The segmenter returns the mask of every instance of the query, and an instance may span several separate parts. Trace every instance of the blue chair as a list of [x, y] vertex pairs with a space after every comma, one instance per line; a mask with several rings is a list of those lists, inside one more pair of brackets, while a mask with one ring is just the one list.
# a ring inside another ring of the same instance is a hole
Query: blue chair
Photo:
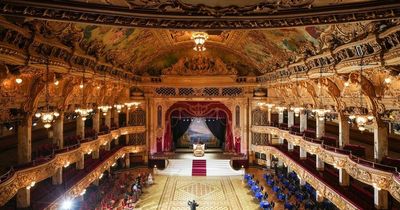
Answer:
[[292, 210], [293, 209], [293, 205], [291, 203], [287, 202], [285, 202], [284, 207], [285, 209]]
[[253, 192], [254, 193], [258, 192], [259, 190], [260, 192], [260, 187], [256, 185], [253, 185], [251, 188], [251, 189]]
[[258, 191], [255, 195], [256, 198], [260, 201], [261, 201], [263, 197], [263, 193], [260, 191]]
[[260, 208], [266, 210], [270, 208], [271, 206], [269, 202], [267, 201], [261, 201], [260, 204]]

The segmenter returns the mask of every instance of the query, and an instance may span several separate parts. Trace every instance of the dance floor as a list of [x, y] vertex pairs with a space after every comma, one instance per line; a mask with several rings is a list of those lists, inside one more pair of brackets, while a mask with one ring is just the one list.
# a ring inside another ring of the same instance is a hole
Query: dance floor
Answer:
[[183, 210], [189, 209], [188, 200], [195, 200], [199, 205], [198, 210], [232, 210], [247, 209], [245, 210], [259, 209], [259, 204], [253, 197], [250, 191], [242, 180], [242, 176], [220, 177], [190, 177], [162, 176], [155, 176], [155, 184], [149, 188], [145, 188], [145, 192], [141, 197], [136, 206], [138, 209]]

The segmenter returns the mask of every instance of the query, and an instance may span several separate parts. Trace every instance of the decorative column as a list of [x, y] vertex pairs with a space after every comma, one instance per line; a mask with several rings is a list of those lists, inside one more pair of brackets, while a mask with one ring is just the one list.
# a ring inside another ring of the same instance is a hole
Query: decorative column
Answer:
[[111, 128], [111, 112], [110, 108], [107, 112], [107, 114], [105, 116], [105, 124], [110, 130]]
[[[272, 109], [270, 108], [268, 108], [267, 117], [268, 122], [269, 124], [273, 123], [271, 121], [271, 115]], [[267, 134], [267, 139], [269, 144], [272, 144], [272, 136], [271, 134]]]
[[[293, 125], [294, 127], [295, 118], [294, 111], [288, 111], [288, 128], [292, 127]], [[293, 151], [294, 147], [292, 143], [288, 142], [288, 151]]]
[[79, 155], [81, 156], [79, 161], [76, 162], [76, 169], [80, 170], [84, 169], [84, 154], [83, 153]]
[[324, 117], [321, 121], [321, 119], [319, 119], [319, 115], [317, 113], [316, 116], [316, 138], [319, 139], [325, 135], [325, 119]]
[[388, 209], [388, 191], [376, 188], [375, 186], [374, 189], [374, 204], [376, 209]]
[[306, 150], [301, 147], [300, 148], [300, 159], [303, 160], [307, 159], [307, 154]]
[[283, 111], [279, 111], [278, 114], [278, 122], [279, 124], [283, 123], [284, 118]]
[[340, 186], [349, 186], [350, 182], [350, 177], [346, 170], [341, 168], [339, 168], [339, 180]]
[[27, 163], [31, 161], [31, 151], [32, 147], [31, 143], [32, 125], [32, 117], [31, 115], [27, 115], [22, 121], [20, 125], [18, 125], [17, 136], [18, 134], [18, 164], [22, 164]]
[[340, 112], [339, 115], [339, 147], [342, 148], [350, 143], [350, 127], [347, 118], [344, 114]]
[[126, 126], [127, 128], [130, 124], [129, 125], [130, 115], [130, 110], [127, 106], [126, 111]]
[[63, 132], [64, 116], [64, 112], [60, 112], [59, 114], [60, 114], [58, 118], [56, 119], [54, 124], [53, 127], [53, 143], [57, 145], [60, 149], [62, 149], [64, 145], [63, 136]]
[[119, 126], [119, 111], [118, 113], [117, 109], [113, 109], [113, 124], [115, 124], [118, 128]]
[[316, 157], [316, 169], [319, 171], [323, 171], [324, 169], [324, 161], [322, 159], [321, 160], [317, 154]]
[[124, 159], [125, 157], [125, 166], [126, 168], [130, 168], [130, 153], [126, 153]]
[[278, 159], [278, 164], [277, 162], [278, 167], [282, 167], [283, 166], [283, 162], [282, 159]]
[[305, 111], [301, 111], [300, 114], [300, 132], [304, 132], [307, 128], [307, 115]]
[[374, 159], [377, 161], [381, 161], [383, 157], [384, 157], [388, 155], [388, 129], [385, 123], [379, 121], [374, 129]]
[[98, 159], [99, 157], [99, 149], [96, 149], [92, 151], [92, 159]]
[[[279, 119], [278, 117], [278, 123], [281, 124], [283, 123], [284, 116], [283, 115], [283, 111], [279, 111], [278, 114]], [[284, 140], [282, 137], [279, 137], [279, 144], [283, 144]]]
[[[31, 141], [32, 117], [32, 115], [28, 114], [24, 117], [24, 118], [20, 125], [19, 124], [17, 133], [18, 137], [18, 163], [21, 164], [27, 163], [31, 161], [31, 148], [32, 150]], [[26, 208], [30, 206], [30, 189], [22, 188], [17, 191], [16, 199], [17, 201], [17, 207], [20, 208]]]
[[105, 146], [105, 150], [108, 151], [110, 151], [111, 147], [111, 141], [108, 141]]
[[97, 110], [93, 116], [92, 118], [93, 120], [93, 128], [96, 132], [100, 132], [100, 110]]
[[288, 111], [288, 128], [292, 127], [293, 125], [294, 127], [295, 118], [294, 111]]
[[269, 170], [271, 167], [271, 155], [270, 154], [266, 154], [266, 166]]
[[62, 184], [62, 172], [63, 174], [62, 166], [61, 168], [57, 168], [55, 173], [52, 177], [52, 184], [54, 185], [58, 185]]
[[81, 139], [84, 139], [85, 138], [84, 134], [85, 130], [85, 121], [81, 119], [83, 118], [80, 115], [76, 120], [76, 135], [81, 137]]

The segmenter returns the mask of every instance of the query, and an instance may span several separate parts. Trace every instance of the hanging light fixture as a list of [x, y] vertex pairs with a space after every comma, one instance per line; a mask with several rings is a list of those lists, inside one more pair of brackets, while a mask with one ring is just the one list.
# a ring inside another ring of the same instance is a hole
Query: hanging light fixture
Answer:
[[128, 102], [130, 103], [125, 103], [125, 105], [128, 109], [128, 110], [132, 107], [134, 107], [136, 109], [139, 107], [140, 103], [141, 102]]
[[331, 110], [329, 109], [325, 109], [324, 103], [323, 102], [322, 87], [321, 83], [322, 75], [322, 66], [320, 69], [320, 76], [319, 78], [317, 88], [318, 86], [318, 98], [320, 99], [318, 104], [315, 109], [312, 109], [312, 113], [313, 112], [318, 116], [318, 120], [323, 121], [325, 119], [325, 115], [331, 112]]
[[47, 129], [51, 127], [51, 123], [59, 116], [59, 113], [56, 111], [52, 111], [50, 110], [49, 99], [48, 80], [49, 82], [49, 61], [47, 57], [46, 64], [46, 73], [45, 92], [45, 98], [46, 104], [44, 110], [35, 113], [35, 117], [40, 118], [40, 119], [44, 125], [45, 128]]
[[[107, 114], [108, 110], [112, 108], [112, 107], [106, 104], [104, 105], [98, 106], [98, 109], [101, 110], [101, 111], [105, 117]], [[106, 72], [104, 72], [103, 81], [103, 87], [106, 87]]]
[[359, 77], [359, 107], [354, 108], [349, 116], [349, 119], [350, 123], [356, 123], [360, 131], [365, 131], [366, 129], [365, 125], [373, 123], [374, 117], [366, 108], [364, 108], [362, 93], [362, 72], [364, 63], [363, 62], [363, 51], [361, 50], [358, 52], [361, 53], [361, 59]]
[[194, 32], [192, 35], [191, 39], [194, 40], [195, 44], [195, 47], [192, 49], [199, 52], [205, 51], [206, 49], [204, 45], [209, 36], [208, 35], [207, 33], [203, 32]]
[[80, 87], [82, 90], [82, 107], [76, 109], [75, 112], [79, 114], [84, 122], [90, 114], [93, 110], [94, 109], [88, 108], [87, 109], [84, 103], [85, 103], [84, 87], [84, 83], [85, 75], [84, 77], [85, 71], [84, 69], [82, 76], [82, 81]]

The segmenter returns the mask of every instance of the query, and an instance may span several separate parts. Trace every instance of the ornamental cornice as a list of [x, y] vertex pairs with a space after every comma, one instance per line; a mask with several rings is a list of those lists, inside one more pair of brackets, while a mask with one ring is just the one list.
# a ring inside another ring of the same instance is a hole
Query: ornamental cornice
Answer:
[[[400, 61], [399, 57], [400, 51], [400, 26], [396, 25], [389, 28], [384, 31], [377, 34], [370, 34], [362, 39], [344, 44], [332, 49], [319, 52], [317, 55], [311, 56], [282, 68], [277, 69], [272, 72], [267, 73], [256, 78], [259, 83], [268, 82], [269, 87], [277, 83], [276, 82], [284, 83], [294, 79], [292, 75], [295, 74], [300, 75], [306, 73], [309, 78], [313, 78], [321, 69], [324, 76], [329, 76], [335, 74], [343, 74], [358, 70], [362, 59], [365, 64], [364, 69], [368, 69], [380, 67], [386, 65], [399, 65]], [[362, 55], [360, 55], [359, 51], [363, 51]], [[287, 78], [285, 81], [281, 80]]]
[[400, 200], [400, 192], [399, 194], [400, 184], [399, 173], [393, 173], [369, 167], [357, 162], [356, 163], [357, 159], [352, 159], [349, 155], [343, 154], [336, 152], [332, 149], [328, 149], [324, 148], [322, 144], [310, 142], [303, 139], [302, 136], [299, 136], [292, 134], [285, 130], [280, 130], [279, 128], [267, 126], [252, 126], [251, 131], [257, 133], [265, 133], [269, 134], [276, 135], [285, 139], [289, 142], [302, 148], [306, 151], [311, 154], [315, 154], [325, 162], [337, 168], [345, 169], [348, 174], [354, 178], [366, 184], [382, 189], [389, 191], [395, 199]]
[[[269, 154], [274, 156], [281, 160], [294, 171], [297, 173], [300, 178], [308, 183], [321, 195], [329, 200], [334, 204], [340, 209], [358, 209], [352, 202], [343, 197], [333, 189], [332, 190], [329, 186], [322, 182], [316, 177], [283, 153], [274, 147], [270, 146], [258, 146], [252, 145], [252, 151], [256, 152]], [[261, 161], [263, 160], [258, 160]]]
[[[112, 141], [115, 138], [121, 135], [146, 132], [145, 126], [132, 126], [130, 127], [125, 127], [114, 130], [109, 134], [101, 135], [95, 140], [87, 142], [81, 143], [80, 146], [55, 155], [53, 158], [46, 162], [38, 165], [15, 171], [9, 179], [1, 183], [0, 184], [0, 206], [2, 206], [16, 194], [19, 189], [24, 188], [31, 185], [32, 182], [37, 183], [55, 174], [57, 169], [79, 161], [82, 155], [90, 153], [95, 150], [99, 149], [100, 146]], [[133, 147], [128, 147], [129, 150]]]
[[219, 30], [236, 29], [250, 29], [296, 27], [301, 26], [334, 24], [361, 21], [368, 21], [395, 18], [400, 16], [400, 3], [391, 1], [374, 1], [365, 3], [342, 4], [316, 7], [312, 6], [312, 0], [261, 2], [244, 6], [235, 6], [217, 7], [201, 4], [196, 5], [179, 1], [139, 1], [128, 1], [127, 6], [98, 4], [92, 3], [55, 1], [47, 0], [38, 1], [20, 0], [3, 0], [0, 4], [0, 14], [33, 18], [37, 19], [63, 21], [126, 27], [160, 28], [177, 29], [215, 29]]

